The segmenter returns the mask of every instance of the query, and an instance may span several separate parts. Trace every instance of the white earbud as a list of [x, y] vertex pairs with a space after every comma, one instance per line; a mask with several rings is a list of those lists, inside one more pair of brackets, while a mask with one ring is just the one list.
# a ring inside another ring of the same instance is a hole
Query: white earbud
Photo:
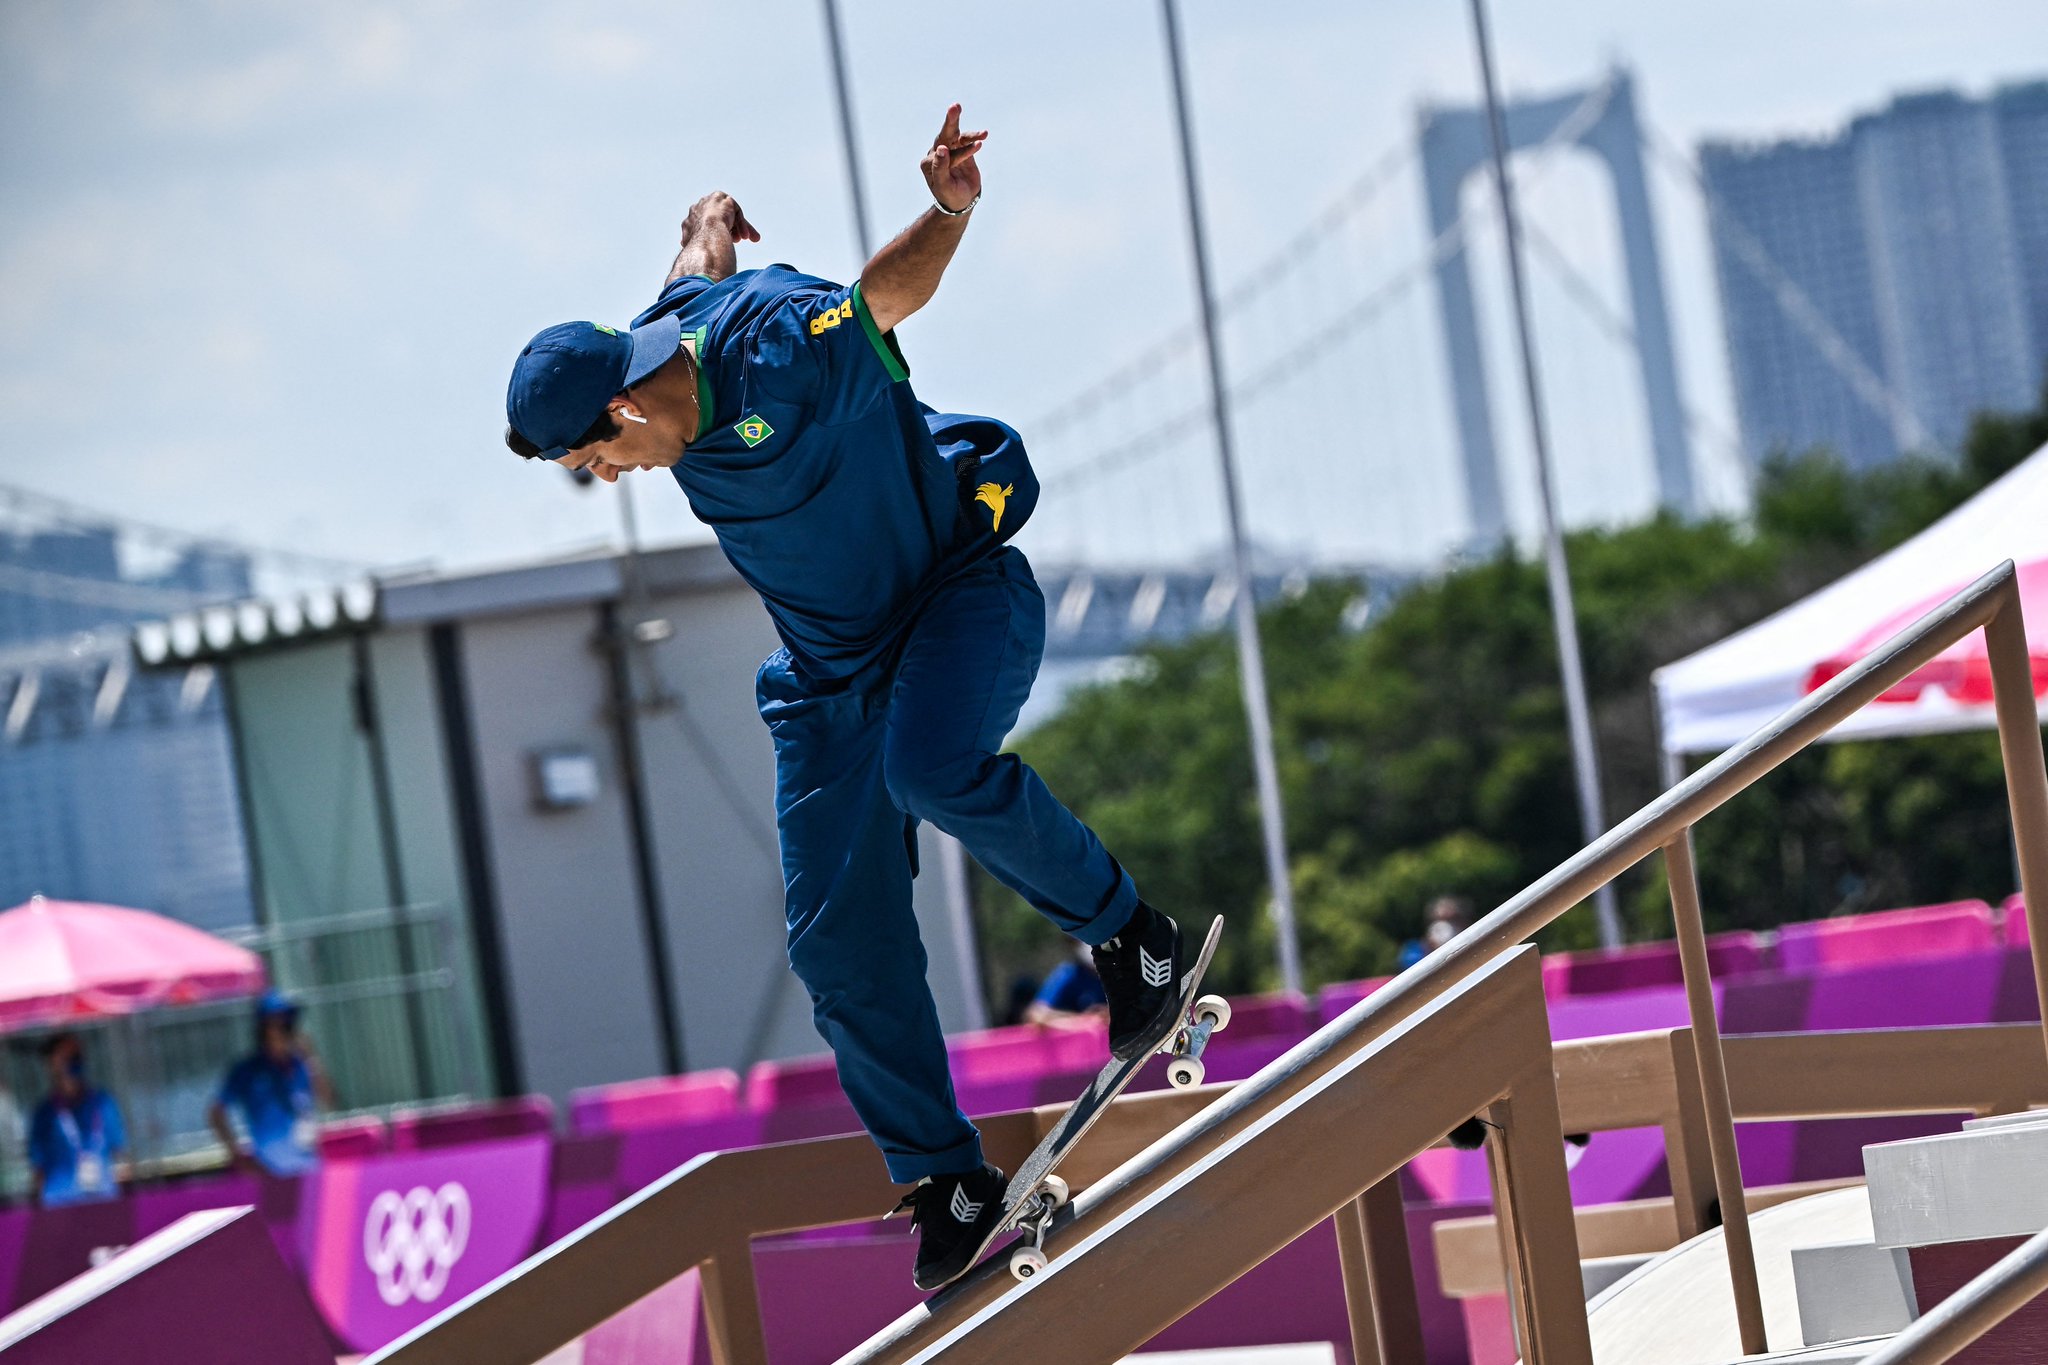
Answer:
[[648, 419], [628, 409], [619, 409], [619, 415], [625, 419], [643, 425], [647, 424]]

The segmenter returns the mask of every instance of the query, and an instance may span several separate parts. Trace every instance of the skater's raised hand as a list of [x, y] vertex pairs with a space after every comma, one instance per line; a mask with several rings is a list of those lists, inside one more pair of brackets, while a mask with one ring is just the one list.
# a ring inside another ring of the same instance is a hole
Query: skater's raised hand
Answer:
[[958, 213], [971, 205], [981, 192], [981, 174], [975, 158], [987, 136], [986, 130], [963, 132], [960, 127], [961, 106], [956, 102], [948, 108], [943, 125], [930, 149], [922, 158], [921, 168], [934, 199], [944, 209]]

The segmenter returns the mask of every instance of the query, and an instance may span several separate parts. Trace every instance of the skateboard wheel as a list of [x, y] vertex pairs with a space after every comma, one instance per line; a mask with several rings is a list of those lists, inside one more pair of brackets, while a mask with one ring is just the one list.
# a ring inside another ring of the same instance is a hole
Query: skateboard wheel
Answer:
[[1227, 999], [1214, 995], [1205, 995], [1197, 1000], [1193, 1012], [1197, 1021], [1201, 1021], [1206, 1017], [1212, 1020], [1212, 1029], [1218, 1032], [1228, 1027], [1231, 1017], [1231, 1008]]
[[1168, 1073], [1169, 1082], [1175, 1088], [1191, 1088], [1201, 1084], [1205, 1075], [1205, 1067], [1200, 1059], [1191, 1057], [1176, 1058], [1169, 1064]]
[[1041, 1194], [1047, 1202], [1048, 1211], [1064, 1206], [1071, 1200], [1071, 1191], [1067, 1181], [1056, 1175], [1047, 1175], [1041, 1186]]
[[1041, 1249], [1031, 1245], [1024, 1245], [1016, 1248], [1011, 1254], [1009, 1268], [1014, 1278], [1021, 1282], [1029, 1281], [1045, 1270], [1049, 1260]]

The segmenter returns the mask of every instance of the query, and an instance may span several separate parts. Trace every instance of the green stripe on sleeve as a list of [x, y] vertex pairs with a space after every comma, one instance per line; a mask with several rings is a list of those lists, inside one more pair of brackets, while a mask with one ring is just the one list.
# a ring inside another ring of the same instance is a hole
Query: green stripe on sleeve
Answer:
[[893, 330], [885, 333], [878, 328], [864, 299], [861, 285], [856, 281], [851, 294], [854, 311], [868, 339], [880, 358], [891, 380], [897, 382], [907, 380], [910, 372], [899, 346]]

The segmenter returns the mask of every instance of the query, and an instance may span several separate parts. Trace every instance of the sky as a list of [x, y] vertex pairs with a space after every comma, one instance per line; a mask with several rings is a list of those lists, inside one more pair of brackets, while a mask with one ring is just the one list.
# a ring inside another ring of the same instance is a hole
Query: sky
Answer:
[[[0, 480], [149, 521], [371, 564], [469, 566], [572, 551], [616, 536], [617, 502], [513, 457], [499, 443], [509, 362], [533, 331], [569, 317], [625, 322], [658, 290], [689, 203], [713, 187], [734, 193], [765, 237], [741, 264], [783, 261], [834, 278], [858, 272], [829, 72], [816, 1], [564, 3], [7, 0], [0, 8]], [[841, 0], [874, 234], [893, 232], [928, 202], [916, 164], [951, 99], [992, 133], [983, 155], [986, 199], [937, 300], [900, 330], [920, 395], [941, 408], [997, 414], [1024, 426], [1192, 317], [1192, 289], [1157, 5], [1136, 0], [987, 5]], [[1617, 62], [1634, 70], [1643, 118], [1686, 148], [1702, 137], [1825, 132], [1902, 90], [1952, 84], [1974, 91], [2048, 70], [2038, 0], [1725, 0], [1709, 7], [1612, 0], [1495, 1], [1496, 59], [1509, 94], [1581, 86]], [[1212, 252], [1225, 283], [1267, 258], [1377, 158], [1412, 138], [1419, 105], [1475, 97], [1466, 8], [1456, 0], [1181, 2]], [[1455, 539], [1456, 483], [1434, 454], [1303, 475], [1251, 471], [1255, 531], [1358, 557], [1410, 558]], [[1683, 376], [1704, 424], [1733, 428], [1697, 201], [1653, 177]], [[1068, 525], [1077, 553], [1136, 544], [1155, 557], [1200, 551], [1219, 527], [1207, 465], [1150, 524], [1109, 501]], [[1602, 280], [1618, 275], [1596, 175], [1570, 164], [1530, 190], [1531, 212]], [[1618, 516], [1650, 496], [1640, 471], [1608, 477], [1568, 449], [1560, 459], [1568, 515]], [[1325, 376], [1290, 400], [1289, 419], [1325, 433], [1374, 424], [1359, 399]], [[651, 539], [702, 537], [666, 476], [645, 475], [632, 496]], [[1273, 346], [1337, 284], [1323, 279], [1268, 310]], [[1605, 372], [1588, 360], [1576, 407], [1613, 408]], [[1415, 219], [1412, 165], [1389, 214]], [[1395, 336], [1377, 370], [1430, 343]], [[1720, 469], [1717, 497], [1739, 497], [1739, 470]], [[1553, 321], [1560, 349], [1589, 345]], [[1559, 307], [1539, 289], [1539, 328]]]

